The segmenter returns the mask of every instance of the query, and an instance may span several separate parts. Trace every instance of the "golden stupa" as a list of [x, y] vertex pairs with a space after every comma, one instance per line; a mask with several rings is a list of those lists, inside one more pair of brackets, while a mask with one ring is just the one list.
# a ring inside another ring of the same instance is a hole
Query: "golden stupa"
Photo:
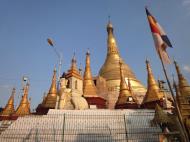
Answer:
[[181, 72], [179, 67], [176, 61], [174, 61], [174, 62], [176, 69], [178, 77], [178, 84], [177, 86], [174, 80], [174, 87], [176, 91], [176, 99], [179, 106], [180, 112], [184, 123], [188, 133], [190, 136], [190, 86], [186, 79]]
[[181, 95], [185, 97], [186, 95], [186, 97], [189, 96], [190, 96], [190, 86], [188, 82], [184, 76], [182, 74], [178, 65], [176, 61], [174, 61], [174, 62], [176, 69], [176, 70], [178, 77], [179, 85], [178, 83], [179, 87], [179, 90]]
[[107, 26], [108, 37], [107, 40], [107, 56], [104, 63], [99, 72], [99, 75], [105, 78], [107, 83], [107, 86], [109, 90], [115, 90], [119, 92], [120, 84], [120, 67], [119, 62], [120, 60], [123, 66], [123, 73], [125, 78], [130, 78], [131, 84], [131, 88], [132, 86], [135, 96], [136, 94], [140, 102], [142, 102], [142, 100], [145, 94], [146, 90], [146, 89], [135, 76], [134, 74], [128, 65], [124, 63], [123, 59], [120, 56], [116, 41], [116, 40], [113, 33], [113, 27], [110, 21], [109, 22]]
[[25, 87], [24, 85], [24, 92], [22, 98], [18, 107], [15, 113], [15, 115], [20, 116], [26, 115], [30, 114], [30, 103], [28, 99], [29, 85], [29, 83], [27, 83]]
[[44, 101], [43, 102], [42, 106], [46, 108], [55, 108], [56, 104], [57, 93], [56, 80], [56, 69], [54, 69], [53, 77], [52, 78], [52, 82], [48, 93], [47, 96], [46, 96]]
[[97, 90], [93, 81], [91, 70], [90, 65], [90, 55], [89, 50], [86, 54], [86, 63], [84, 75], [83, 80], [83, 96], [86, 97], [98, 97], [97, 92]]
[[164, 95], [163, 92], [161, 92], [159, 87], [153, 75], [150, 65], [148, 60], [146, 60], [147, 71], [148, 75], [147, 81], [148, 87], [147, 91], [142, 104], [145, 105], [149, 103], [153, 103], [152, 104], [152, 105], [149, 104], [149, 106], [146, 107], [152, 107], [153, 104], [154, 108], [157, 102], [158, 103], [160, 104], [163, 99]]
[[9, 116], [13, 114], [14, 114], [15, 111], [14, 106], [14, 100], [15, 90], [17, 89], [13, 88], [12, 93], [4, 109], [3, 110], [0, 114], [0, 115], [5, 116]]
[[[123, 63], [119, 62], [120, 66], [120, 90], [117, 102], [116, 103], [115, 108], [118, 109], [133, 108], [138, 106], [136, 102], [135, 97], [133, 96], [131, 88], [128, 86], [127, 86], [123, 73], [122, 64]], [[128, 83], [129, 86], [130, 82], [129, 84], [130, 80]]]

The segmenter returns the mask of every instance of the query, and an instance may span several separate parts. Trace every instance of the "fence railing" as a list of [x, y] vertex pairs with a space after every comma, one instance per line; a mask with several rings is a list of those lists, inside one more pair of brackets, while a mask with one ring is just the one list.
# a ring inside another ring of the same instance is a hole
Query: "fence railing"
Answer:
[[148, 115], [89, 115], [82, 115], [64, 114], [62, 115], [55, 115], [35, 116], [21, 117], [16, 121], [6, 130], [0, 135], [0, 141], [6, 142], [7, 141], [29, 142], [27, 141], [36, 142], [68, 142], [93, 142], [97, 141], [100, 142], [123, 142], [130, 141], [137, 142], [135, 141], [142, 142], [155, 142], [159, 141], [159, 136], [161, 133], [161, 129], [157, 126], [152, 126], [151, 121], [155, 115], [150, 114]]

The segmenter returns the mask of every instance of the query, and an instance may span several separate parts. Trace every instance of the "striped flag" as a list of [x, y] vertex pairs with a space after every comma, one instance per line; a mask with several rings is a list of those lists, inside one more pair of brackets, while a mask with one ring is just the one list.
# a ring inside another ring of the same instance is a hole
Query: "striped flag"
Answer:
[[172, 45], [169, 39], [163, 29], [156, 20], [150, 13], [147, 8], [145, 8], [146, 10], [147, 18], [149, 22], [150, 27], [154, 41], [157, 52], [158, 53], [160, 58], [162, 58], [163, 62], [168, 64], [172, 63], [171, 62], [167, 53], [166, 48], [168, 47], [172, 47]]

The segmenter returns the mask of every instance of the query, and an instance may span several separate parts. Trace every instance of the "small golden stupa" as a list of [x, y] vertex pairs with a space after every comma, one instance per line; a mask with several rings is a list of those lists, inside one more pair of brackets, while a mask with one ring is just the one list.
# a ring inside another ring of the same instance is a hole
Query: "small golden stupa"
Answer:
[[16, 90], [17, 89], [13, 88], [12, 93], [5, 107], [1, 113], [0, 115], [3, 116], [9, 116], [15, 113], [14, 104], [14, 97]]
[[28, 99], [29, 85], [29, 83], [28, 83], [24, 86], [24, 90], [23, 88], [24, 92], [22, 98], [18, 107], [15, 113], [15, 115], [20, 116], [26, 115], [30, 114], [30, 103]]
[[[122, 109], [137, 108], [138, 106], [137, 102], [136, 104], [136, 100], [135, 98], [132, 94], [132, 91], [130, 87], [129, 89], [129, 86], [127, 86], [123, 73], [122, 67], [122, 63], [120, 62], [119, 61], [120, 67], [120, 90], [118, 99], [115, 106], [116, 109]], [[129, 83], [127, 84], [129, 85]]]
[[184, 96], [190, 96], [190, 84], [189, 86], [188, 82], [181, 72], [179, 67], [176, 61], [174, 61], [174, 62], [176, 69], [178, 77], [179, 82], [178, 86], [179, 84], [179, 90], [181, 95]]
[[48, 93], [47, 96], [46, 96], [44, 101], [43, 102], [42, 106], [46, 108], [53, 108], [51, 109], [55, 108], [56, 104], [57, 95], [57, 91], [56, 82], [57, 84], [56, 79], [56, 69], [54, 69], [53, 77], [52, 78], [52, 82]]
[[105, 108], [106, 106], [105, 107], [106, 100], [99, 96], [98, 97], [97, 90], [97, 89], [94, 83], [92, 76], [90, 65], [90, 55], [89, 50], [86, 54], [86, 63], [85, 70], [83, 78], [83, 95], [87, 101], [89, 105], [89, 106], [94, 105], [96, 105], [97, 108]]
[[180, 111], [182, 118], [188, 133], [190, 136], [190, 86], [186, 79], [181, 72], [179, 67], [176, 61], [174, 61], [174, 62], [176, 69], [178, 77], [178, 86], [174, 81], [174, 85], [176, 92], [176, 98]]
[[84, 75], [83, 80], [83, 96], [86, 97], [98, 97], [97, 92], [97, 90], [93, 81], [92, 76], [90, 65], [90, 55], [89, 50], [86, 54], [86, 63]]
[[163, 107], [163, 100], [164, 96], [163, 92], [161, 92], [159, 87], [153, 75], [150, 65], [148, 60], [146, 60], [146, 62], [148, 77], [147, 82], [148, 86], [146, 94], [142, 103], [142, 106], [146, 108], [153, 108], [151, 109], [155, 108], [156, 104], [158, 104]]

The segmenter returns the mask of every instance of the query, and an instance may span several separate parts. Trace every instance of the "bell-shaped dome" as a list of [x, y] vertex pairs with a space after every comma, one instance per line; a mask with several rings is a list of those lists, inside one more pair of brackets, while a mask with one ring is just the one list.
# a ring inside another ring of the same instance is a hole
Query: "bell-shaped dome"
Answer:
[[[119, 61], [122, 63], [123, 67], [122, 66], [123, 73], [125, 78], [130, 78], [131, 82], [131, 85], [135, 93], [139, 94], [144, 95], [146, 91], [145, 87], [140, 83], [131, 69], [123, 60], [120, 56], [116, 40], [114, 36], [113, 30], [114, 30], [112, 25], [110, 21], [109, 22], [107, 26], [108, 37], [107, 40], [107, 56], [104, 63], [99, 72], [99, 75], [106, 79], [108, 88], [113, 88], [111, 89], [117, 88], [119, 91], [120, 81], [120, 68]], [[142, 97], [141, 99], [143, 99], [143, 95]], [[142, 100], [140, 100], [141, 103]]]

